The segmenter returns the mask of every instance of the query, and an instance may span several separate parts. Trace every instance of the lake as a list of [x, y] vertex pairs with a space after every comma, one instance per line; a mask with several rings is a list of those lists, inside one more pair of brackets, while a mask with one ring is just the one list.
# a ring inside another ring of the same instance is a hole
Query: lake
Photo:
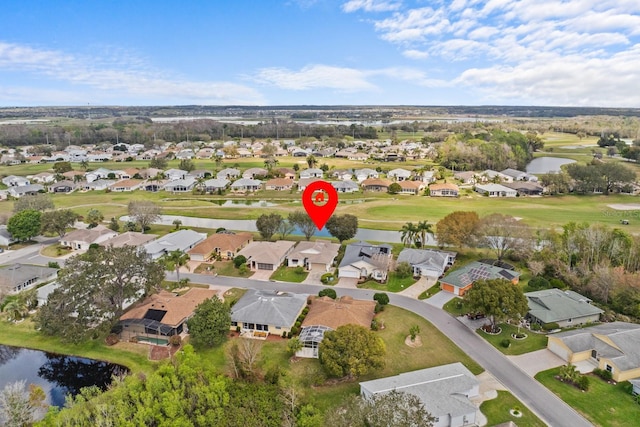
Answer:
[[24, 380], [27, 387], [31, 384], [39, 386], [44, 390], [48, 404], [60, 407], [64, 406], [66, 394], [77, 395], [81, 388], [95, 385], [104, 390], [112, 381], [112, 376], [120, 376], [128, 374], [128, 369], [122, 366], [101, 361], [71, 356], [62, 355], [15, 347], [0, 345], [0, 389], [9, 383]]
[[526, 167], [526, 172], [532, 174], [544, 174], [549, 173], [560, 172], [561, 166], [566, 164], [575, 163], [575, 160], [565, 158], [547, 157], [540, 157], [532, 160]]

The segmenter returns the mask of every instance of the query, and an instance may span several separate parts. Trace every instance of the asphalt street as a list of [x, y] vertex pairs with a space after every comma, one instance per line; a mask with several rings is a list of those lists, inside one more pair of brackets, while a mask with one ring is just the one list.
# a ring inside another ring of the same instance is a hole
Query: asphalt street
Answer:
[[[428, 320], [515, 395], [523, 403], [549, 425], [555, 427], [572, 427], [593, 426], [576, 411], [519, 368], [505, 356], [463, 324], [443, 310], [416, 299], [390, 293], [390, 303], [413, 312]], [[283, 291], [308, 294], [317, 294], [324, 286], [253, 280], [247, 279], [182, 273], [180, 277], [188, 277], [192, 283], [199, 283], [223, 286]], [[346, 295], [362, 299], [371, 299], [376, 291], [334, 287], [339, 296]], [[168, 274], [175, 281], [175, 274]]]

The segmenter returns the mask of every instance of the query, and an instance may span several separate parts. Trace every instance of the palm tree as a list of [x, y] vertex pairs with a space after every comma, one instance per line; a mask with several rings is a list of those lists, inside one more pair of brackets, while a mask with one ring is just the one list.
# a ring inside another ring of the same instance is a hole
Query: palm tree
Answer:
[[416, 226], [411, 222], [409, 222], [402, 226], [401, 231], [401, 240], [406, 247], [411, 246], [415, 239], [418, 230]]
[[168, 270], [175, 270], [177, 278], [177, 282], [181, 282], [180, 281], [179, 271], [181, 267], [186, 266], [187, 270], [190, 270], [187, 263], [190, 259], [188, 254], [180, 250], [174, 250], [164, 255], [163, 260], [164, 260], [165, 268]]
[[416, 227], [416, 235], [414, 238], [414, 242], [417, 247], [417, 241], [419, 237], [420, 247], [424, 247], [427, 240], [427, 234], [431, 234], [432, 223], [430, 224], [426, 221], [419, 221]]
[[307, 163], [309, 167], [309, 168], [313, 168], [316, 164], [317, 162], [316, 158], [312, 155], [310, 154], [306, 159]]
[[80, 163], [80, 168], [86, 171], [88, 167], [88, 161], [86, 160], [82, 160]]
[[16, 321], [23, 319], [28, 313], [28, 308], [27, 304], [25, 300], [21, 298], [16, 298], [5, 305], [3, 311], [7, 312], [9, 316], [9, 320]]

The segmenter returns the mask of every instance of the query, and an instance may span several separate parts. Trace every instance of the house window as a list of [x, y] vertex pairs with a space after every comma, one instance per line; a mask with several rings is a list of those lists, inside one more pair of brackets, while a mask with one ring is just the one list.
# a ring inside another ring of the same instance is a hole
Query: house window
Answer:
[[567, 320], [567, 323], [572, 323], [572, 319], [571, 318]]
[[231, 324], [231, 326], [236, 327], [238, 326], [238, 322], [232, 321]]
[[613, 373], [613, 367], [611, 365], [605, 364], [605, 368], [607, 372]]
[[256, 324], [255, 326], [255, 330], [262, 331], [268, 331], [268, 325]]
[[243, 325], [245, 329], [247, 329], [251, 330], [255, 329], [255, 324], [251, 323], [244, 323], [244, 325]]

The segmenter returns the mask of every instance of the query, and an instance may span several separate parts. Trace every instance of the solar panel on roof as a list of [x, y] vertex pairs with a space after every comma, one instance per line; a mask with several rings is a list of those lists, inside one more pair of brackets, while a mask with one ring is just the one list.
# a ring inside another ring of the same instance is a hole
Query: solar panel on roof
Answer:
[[499, 274], [506, 278], [510, 280], [512, 280], [515, 276], [506, 270], [501, 270]]
[[144, 319], [148, 319], [160, 322], [163, 318], [167, 312], [168, 311], [162, 310], [152, 309], [148, 309], [144, 316], [143, 317]]

